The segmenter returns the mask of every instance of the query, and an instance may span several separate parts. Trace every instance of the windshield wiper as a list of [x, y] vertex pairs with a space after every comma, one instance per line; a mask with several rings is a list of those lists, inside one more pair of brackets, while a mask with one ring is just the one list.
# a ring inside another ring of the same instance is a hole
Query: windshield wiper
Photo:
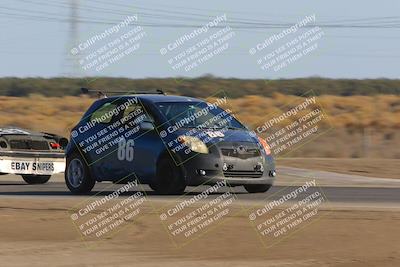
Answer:
[[216, 126], [212, 127], [200, 127], [200, 129], [206, 129], [221, 130], [225, 129], [234, 130], [243, 130], [242, 128], [230, 126], [223, 127], [219, 126]]
[[225, 129], [236, 130], [243, 130], [243, 128], [236, 127], [230, 126], [224, 128], [227, 128]]

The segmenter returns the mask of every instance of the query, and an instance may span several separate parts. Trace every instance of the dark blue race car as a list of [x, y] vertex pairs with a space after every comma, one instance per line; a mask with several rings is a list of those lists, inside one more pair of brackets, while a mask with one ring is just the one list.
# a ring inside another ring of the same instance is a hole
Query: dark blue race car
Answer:
[[66, 149], [66, 161], [65, 181], [71, 192], [78, 194], [90, 192], [96, 182], [109, 181], [116, 183], [125, 183], [136, 180], [143, 184], [147, 184], [159, 194], [179, 194], [184, 192], [186, 186], [211, 185], [222, 182], [229, 186], [244, 186], [249, 193], [265, 192], [272, 186], [275, 176], [275, 166], [269, 147], [265, 140], [257, 136], [231, 115], [229, 111], [222, 108], [227, 99], [223, 97], [212, 103], [190, 97], [178, 96], [168, 96], [161, 92], [153, 94], [141, 94], [107, 97], [95, 101], [71, 132], [71, 140]]

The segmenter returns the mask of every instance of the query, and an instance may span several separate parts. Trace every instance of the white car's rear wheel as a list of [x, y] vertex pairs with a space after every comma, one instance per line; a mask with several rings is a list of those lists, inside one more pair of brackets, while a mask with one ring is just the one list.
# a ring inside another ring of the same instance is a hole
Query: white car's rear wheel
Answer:
[[24, 181], [29, 184], [42, 184], [47, 183], [51, 176], [49, 175], [21, 175]]

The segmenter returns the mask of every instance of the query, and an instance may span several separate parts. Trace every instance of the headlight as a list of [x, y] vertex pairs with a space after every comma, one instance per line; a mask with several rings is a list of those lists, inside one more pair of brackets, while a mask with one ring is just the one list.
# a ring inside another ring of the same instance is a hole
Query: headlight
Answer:
[[199, 138], [191, 136], [180, 136], [179, 139], [182, 143], [186, 145], [188, 148], [194, 152], [200, 153], [207, 154], [210, 152], [204, 142], [199, 139]]
[[258, 137], [258, 139], [263, 148], [264, 148], [266, 155], [270, 155], [271, 154], [271, 150], [266, 140], [260, 137]]

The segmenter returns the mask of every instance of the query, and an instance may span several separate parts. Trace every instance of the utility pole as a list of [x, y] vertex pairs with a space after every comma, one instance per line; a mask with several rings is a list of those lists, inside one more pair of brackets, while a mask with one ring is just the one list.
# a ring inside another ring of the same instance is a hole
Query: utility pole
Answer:
[[78, 29], [79, 23], [79, 17], [78, 10], [79, 0], [70, 0], [69, 3], [70, 8], [69, 9], [69, 31], [68, 42], [66, 47], [67, 49], [65, 59], [65, 63], [64, 74], [69, 77], [76, 77], [80, 76], [79, 54], [74, 55], [71, 53], [71, 49], [78, 45], [79, 39], [79, 27]]

